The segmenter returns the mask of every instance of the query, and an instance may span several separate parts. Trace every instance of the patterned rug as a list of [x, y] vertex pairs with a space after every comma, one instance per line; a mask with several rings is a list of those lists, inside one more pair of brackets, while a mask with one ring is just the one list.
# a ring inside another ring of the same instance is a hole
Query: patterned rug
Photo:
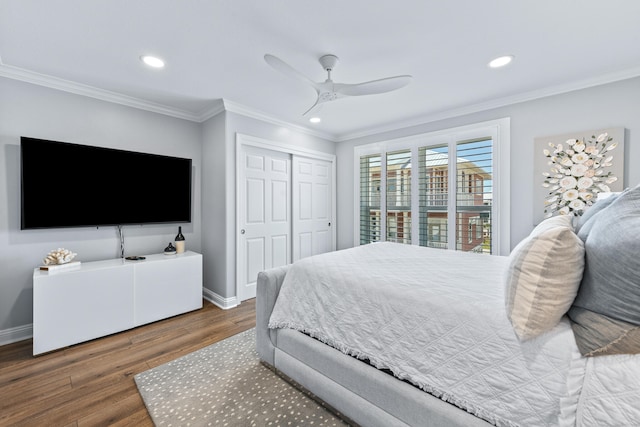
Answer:
[[260, 362], [255, 347], [255, 329], [251, 329], [160, 366], [136, 375], [135, 381], [153, 422], [158, 426], [342, 426], [348, 425], [314, 399], [286, 381]]

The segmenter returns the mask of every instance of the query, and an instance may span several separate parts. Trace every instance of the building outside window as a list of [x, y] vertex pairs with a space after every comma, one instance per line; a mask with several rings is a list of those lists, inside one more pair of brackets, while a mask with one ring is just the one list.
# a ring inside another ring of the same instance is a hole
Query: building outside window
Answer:
[[[508, 174], [508, 165], [498, 165], [497, 158], [500, 150], [505, 151], [498, 141], [498, 134], [505, 140], [505, 133], [478, 126], [477, 130], [451, 134], [438, 138], [418, 137], [390, 142], [387, 147], [376, 146], [378, 153], [359, 155], [359, 181], [360, 193], [359, 240], [361, 244], [382, 240], [440, 248], [483, 253], [499, 253], [496, 249], [500, 227], [508, 234], [508, 216], [496, 224], [496, 195], [494, 184], [500, 180], [500, 172]], [[508, 192], [502, 191], [503, 203], [507, 203]], [[385, 217], [384, 225], [379, 221]]]

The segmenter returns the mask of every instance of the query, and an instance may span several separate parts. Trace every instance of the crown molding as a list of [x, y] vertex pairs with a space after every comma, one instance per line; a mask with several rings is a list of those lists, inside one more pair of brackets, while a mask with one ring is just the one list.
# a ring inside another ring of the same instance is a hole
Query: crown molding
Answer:
[[204, 110], [201, 114], [199, 114], [196, 121], [201, 123], [225, 111], [224, 99], [221, 99], [213, 101], [213, 105], [209, 108]]
[[278, 119], [265, 113], [225, 99], [212, 101], [212, 106], [197, 114], [185, 110], [179, 109], [114, 92], [43, 74], [2, 63], [0, 58], [0, 76], [75, 94], [165, 115], [190, 121], [201, 123], [226, 110], [279, 126], [287, 127], [292, 130], [333, 141], [335, 141], [335, 135], [321, 132]]
[[167, 106], [114, 92], [67, 80], [4, 64], [0, 60], [0, 76], [33, 84], [92, 98], [143, 110], [191, 121], [198, 121], [198, 116], [188, 111]]
[[225, 110], [239, 114], [278, 126], [286, 127], [286, 128], [313, 136], [329, 140], [330, 141], [337, 142], [336, 135], [311, 129], [282, 120], [261, 111], [224, 99], [223, 100]]
[[593, 87], [633, 78], [640, 76], [640, 66], [626, 70], [607, 74], [596, 77], [528, 92], [520, 94], [496, 99], [489, 101], [427, 115], [391, 124], [338, 135], [334, 142], [340, 142], [350, 140], [427, 124], [437, 121], [461, 116], [511, 105]]

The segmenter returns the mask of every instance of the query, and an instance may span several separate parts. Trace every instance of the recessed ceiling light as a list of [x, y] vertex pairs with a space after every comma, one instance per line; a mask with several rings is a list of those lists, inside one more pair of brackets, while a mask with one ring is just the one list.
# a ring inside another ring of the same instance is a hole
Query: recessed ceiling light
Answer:
[[162, 68], [166, 65], [165, 64], [163, 60], [153, 56], [145, 55], [140, 57], [141, 60], [147, 65], [154, 68]]
[[313, 117], [308, 120], [312, 123], [319, 123], [321, 122], [321, 118], [319, 117]]
[[509, 64], [514, 59], [514, 55], [505, 55], [507, 56], [502, 56], [494, 59], [490, 62], [489, 62], [488, 66], [492, 68], [497, 68], [505, 66]]

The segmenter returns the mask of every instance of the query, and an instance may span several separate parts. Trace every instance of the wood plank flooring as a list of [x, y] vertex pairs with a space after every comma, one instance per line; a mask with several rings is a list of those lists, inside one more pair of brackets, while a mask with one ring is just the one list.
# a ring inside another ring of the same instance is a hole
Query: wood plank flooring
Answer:
[[69, 347], [38, 356], [32, 356], [32, 340], [27, 340], [0, 347], [0, 426], [153, 426], [133, 379], [136, 374], [165, 363], [255, 326], [255, 300], [247, 300], [234, 309], [223, 310], [204, 300], [202, 309], [99, 339]]

